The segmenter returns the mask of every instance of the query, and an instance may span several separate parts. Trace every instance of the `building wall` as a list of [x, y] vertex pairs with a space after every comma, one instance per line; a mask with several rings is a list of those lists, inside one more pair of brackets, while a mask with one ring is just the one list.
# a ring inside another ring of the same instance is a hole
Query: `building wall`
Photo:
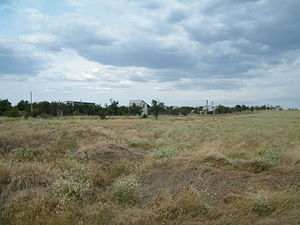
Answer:
[[147, 103], [146, 103], [142, 100], [130, 100], [129, 103], [129, 107], [133, 105], [134, 104], [142, 108], [142, 115], [148, 115], [148, 107]]

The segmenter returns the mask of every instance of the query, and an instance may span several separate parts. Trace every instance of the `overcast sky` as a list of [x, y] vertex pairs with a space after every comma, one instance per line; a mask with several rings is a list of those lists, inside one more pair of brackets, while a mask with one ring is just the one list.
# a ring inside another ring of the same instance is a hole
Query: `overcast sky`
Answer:
[[206, 99], [225, 105], [245, 104], [249, 105], [278, 104], [284, 107], [300, 107], [300, 0], [147, 0], [0, 0], [0, 98], [9, 100], [15, 104], [22, 99], [28, 100], [31, 89], [35, 101], [49, 101], [82, 100], [104, 104], [112, 98], [125, 105], [131, 99], [142, 99], [150, 103], [152, 99], [158, 99], [168, 105], [203, 105]]

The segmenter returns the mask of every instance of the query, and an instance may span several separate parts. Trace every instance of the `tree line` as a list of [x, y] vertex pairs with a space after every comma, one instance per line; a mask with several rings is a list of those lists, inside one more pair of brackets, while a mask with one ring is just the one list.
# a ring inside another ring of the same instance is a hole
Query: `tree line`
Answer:
[[[111, 99], [109, 104], [103, 104], [105, 105], [97, 104], [94, 105], [90, 104], [78, 104], [70, 105], [59, 102], [50, 102], [46, 101], [38, 102], [33, 102], [31, 111], [31, 105], [28, 101], [22, 100], [14, 106], [7, 99], [1, 100], [0, 98], [0, 116], [17, 117], [23, 116], [26, 117], [32, 116], [33, 117], [47, 117], [66, 116], [71, 115], [75, 116], [80, 115], [97, 115], [104, 119], [110, 116], [139, 115], [143, 114], [140, 106], [134, 104], [130, 106], [120, 106], [118, 101]], [[192, 113], [199, 114], [205, 113], [210, 114], [222, 114], [246, 111], [271, 110], [282, 110], [282, 107], [278, 106], [265, 105], [259, 106], [254, 106], [238, 105], [231, 107], [220, 105], [213, 108], [213, 110], [208, 111], [202, 106], [193, 107], [189, 106], [183, 106], [179, 107], [173, 106], [168, 106], [163, 103], [156, 100], [152, 100], [152, 103], [149, 109], [149, 114], [154, 115], [156, 119], [159, 114], [174, 115], [184, 115], [186, 116]]]

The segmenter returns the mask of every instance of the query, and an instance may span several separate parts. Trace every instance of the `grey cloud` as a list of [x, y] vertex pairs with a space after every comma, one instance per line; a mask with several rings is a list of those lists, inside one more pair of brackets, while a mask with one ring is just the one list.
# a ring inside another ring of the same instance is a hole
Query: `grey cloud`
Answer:
[[181, 81], [183, 82], [176, 82], [176, 84], [174, 85], [176, 89], [183, 90], [229, 90], [235, 90], [240, 88], [244, 86], [240, 81], [228, 80], [191, 80], [187, 82]]
[[62, 35], [62, 39], [64, 44], [68, 46], [76, 47], [76, 45], [97, 45], [104, 46], [111, 45], [114, 41], [113, 39], [108, 37], [104, 34], [99, 34], [98, 31], [99, 28], [95, 26], [91, 26], [80, 24], [68, 24], [63, 31], [61, 35]]
[[9, 44], [4, 42], [0, 42], [0, 76], [7, 75], [28, 75], [30, 76], [37, 75], [37, 73], [46, 67], [46, 61], [37, 56], [33, 55], [29, 50], [25, 50], [20, 48], [10, 46]]
[[144, 8], [152, 10], [156, 10], [160, 8], [160, 4], [158, 2], [154, 1], [146, 1], [144, 2], [143, 0], [142, 7]]
[[171, 23], [177, 23], [187, 18], [188, 17], [188, 13], [184, 10], [178, 9], [171, 11], [167, 18], [167, 21]]
[[[165, 11], [157, 1], [135, 1], [134, 7], [142, 7], [150, 10], [154, 9], [158, 18], [165, 18], [165, 20], [151, 20], [151, 25], [140, 28], [130, 24], [124, 38], [122, 31], [114, 32], [114, 36], [109, 34], [98, 23], [90, 24], [69, 20], [58, 27], [51, 27], [46, 31], [57, 37], [55, 41], [47, 43], [40, 43], [40, 46], [50, 50], [59, 51], [63, 48], [69, 48], [74, 50], [81, 56], [89, 60], [103, 64], [124, 67], [128, 66], [145, 67], [155, 70], [152, 77], [136, 77], [132, 76], [132, 80], [141, 81], [155, 79], [163, 82], [168, 81], [180, 80], [180, 78], [231, 78], [240, 77], [246, 79], [252, 76], [247, 76], [247, 72], [257, 68], [262, 64], [270, 64], [280, 63], [292, 49], [300, 49], [300, 33], [298, 27], [300, 27], [300, 15], [297, 10], [300, 6], [300, 0], [291, 0], [284, 3], [271, 1], [240, 0], [218, 1], [209, 2], [208, 8], [200, 9], [194, 8], [196, 4], [187, 4], [192, 1], [180, 1], [185, 4], [185, 8], [189, 6], [193, 8], [178, 9], [170, 7], [169, 14], [165, 16]], [[168, 45], [168, 35], [172, 35], [183, 39], [175, 39], [176, 44]], [[166, 32], [156, 32], [161, 29]], [[144, 15], [138, 15], [144, 19]], [[185, 43], [181, 43], [184, 38]]]

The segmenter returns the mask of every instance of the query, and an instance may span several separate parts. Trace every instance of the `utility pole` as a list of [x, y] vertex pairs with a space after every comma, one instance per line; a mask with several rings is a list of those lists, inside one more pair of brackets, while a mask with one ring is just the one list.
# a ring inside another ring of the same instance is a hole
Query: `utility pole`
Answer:
[[30, 91], [30, 95], [31, 109], [31, 115], [33, 118], [33, 109], [32, 96], [32, 91]]

